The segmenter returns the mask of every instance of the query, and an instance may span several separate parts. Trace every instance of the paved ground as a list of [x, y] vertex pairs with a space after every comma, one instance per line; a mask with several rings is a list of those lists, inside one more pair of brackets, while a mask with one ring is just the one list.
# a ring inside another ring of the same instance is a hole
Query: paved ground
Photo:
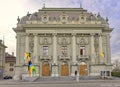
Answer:
[[85, 83], [87, 84], [81, 83], [78, 83], [74, 84], [26, 84], [12, 85], [0, 85], [0, 87], [120, 87], [120, 84], [107, 84], [103, 83], [105, 84], [93, 83], [95, 84], [91, 83]]
[[10, 80], [6, 80], [4, 81], [0, 81], [0, 87], [120, 87], [120, 80], [82, 80], [78, 82], [74, 81], [67, 81], [53, 82], [21, 82]]
[[103, 79], [95, 80], [82, 80], [78, 81], [74, 80], [68, 81], [61, 81], [63, 80], [59, 81], [49, 81], [51, 80], [47, 81], [31, 82], [25, 82], [21, 81], [7, 80], [0, 80], [0, 87], [120, 87], [120, 78], [114, 78], [114, 80], [101, 80]]

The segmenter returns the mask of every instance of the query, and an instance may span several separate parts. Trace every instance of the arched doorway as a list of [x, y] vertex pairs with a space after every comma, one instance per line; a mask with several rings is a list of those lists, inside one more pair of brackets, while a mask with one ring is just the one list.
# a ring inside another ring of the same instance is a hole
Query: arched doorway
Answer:
[[50, 67], [49, 62], [43, 62], [42, 65], [42, 76], [50, 76]]
[[81, 62], [79, 68], [79, 72], [80, 76], [84, 76], [88, 75], [87, 64], [85, 62]]
[[61, 64], [61, 76], [69, 76], [69, 67], [68, 63], [64, 62]]

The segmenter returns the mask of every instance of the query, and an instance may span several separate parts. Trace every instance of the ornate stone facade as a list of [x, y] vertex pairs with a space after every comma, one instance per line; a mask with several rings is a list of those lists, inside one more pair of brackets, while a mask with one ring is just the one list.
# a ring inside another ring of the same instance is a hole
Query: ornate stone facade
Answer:
[[[82, 8], [43, 8], [39, 10], [39, 11], [32, 14], [28, 14], [20, 19], [18, 18], [19, 20], [16, 28], [12, 29], [16, 32], [17, 38], [17, 50], [16, 67], [15, 78], [18, 79], [21, 77], [24, 77], [28, 76], [27, 65], [27, 61], [26, 61], [22, 59], [24, 51], [25, 52], [30, 52], [32, 56], [32, 59], [33, 63], [37, 68], [37, 75], [41, 77], [44, 76], [75, 76], [75, 71], [77, 71], [78, 72], [80, 76], [99, 76], [102, 70], [103, 71], [111, 71], [111, 67], [110, 38], [110, 33], [113, 29], [109, 28], [108, 20], [101, 17], [100, 14], [96, 15], [88, 12]], [[104, 59], [103, 57], [104, 54]]]

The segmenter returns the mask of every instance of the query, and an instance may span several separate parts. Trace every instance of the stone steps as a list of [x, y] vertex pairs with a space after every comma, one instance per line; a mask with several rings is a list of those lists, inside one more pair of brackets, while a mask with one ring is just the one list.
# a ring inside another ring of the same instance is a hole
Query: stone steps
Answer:
[[[67, 76], [55, 77], [45, 76], [43, 77], [27, 77], [23, 79], [22, 80], [22, 81], [29, 82], [45, 82], [58, 81], [76, 81], [76, 77], [72, 76]], [[79, 76], [79, 80], [100, 80], [101, 79], [100, 76]]]
[[34, 81], [40, 82], [38, 81], [74, 81], [75, 79], [75, 77], [41, 77], [38, 79]]
[[[41, 77], [34, 81], [40, 82], [38, 81], [76, 81], [76, 77], [68, 76], [63, 76], [61, 77]], [[98, 76], [79, 76], [79, 80], [99, 80], [101, 78]]]

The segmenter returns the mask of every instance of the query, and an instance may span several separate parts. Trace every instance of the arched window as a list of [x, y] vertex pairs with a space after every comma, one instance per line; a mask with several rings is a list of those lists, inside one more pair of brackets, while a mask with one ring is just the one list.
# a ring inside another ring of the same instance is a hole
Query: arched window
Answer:
[[62, 22], [65, 23], [66, 21], [66, 17], [62, 17]]
[[47, 22], [48, 21], [47, 17], [43, 17], [43, 22]]
[[86, 20], [85, 19], [84, 17], [81, 17], [81, 21], [82, 23]]

